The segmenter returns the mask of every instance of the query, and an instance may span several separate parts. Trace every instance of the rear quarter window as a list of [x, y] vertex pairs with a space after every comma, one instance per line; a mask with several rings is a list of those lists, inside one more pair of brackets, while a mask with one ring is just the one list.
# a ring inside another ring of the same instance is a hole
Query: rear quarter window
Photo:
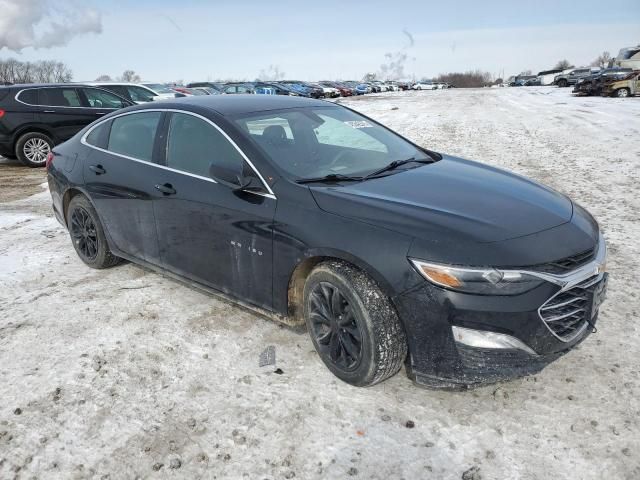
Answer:
[[32, 105], [38, 105], [38, 91], [35, 89], [28, 89], [20, 92], [17, 98], [20, 101]]
[[107, 146], [108, 139], [111, 126], [111, 121], [105, 121], [96, 127], [87, 135], [85, 140], [87, 144], [100, 148], [105, 149]]

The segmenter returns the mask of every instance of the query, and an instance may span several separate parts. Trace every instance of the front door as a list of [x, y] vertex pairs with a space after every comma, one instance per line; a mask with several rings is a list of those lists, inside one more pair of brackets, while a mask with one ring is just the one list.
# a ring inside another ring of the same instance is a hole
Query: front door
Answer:
[[164, 266], [175, 273], [195, 280], [221, 291], [264, 308], [272, 308], [272, 225], [277, 201], [270, 195], [235, 191], [209, 178], [209, 168], [213, 162], [250, 170], [241, 153], [213, 123], [199, 116], [175, 112], [168, 118], [165, 170], [160, 184], [165, 190], [155, 197], [154, 207], [160, 252]]

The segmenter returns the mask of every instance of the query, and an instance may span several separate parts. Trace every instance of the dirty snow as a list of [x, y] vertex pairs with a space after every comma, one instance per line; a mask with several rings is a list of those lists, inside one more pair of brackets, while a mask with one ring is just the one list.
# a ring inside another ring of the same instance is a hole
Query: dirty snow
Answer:
[[[393, 93], [342, 101], [426, 146], [514, 170], [569, 194], [598, 217], [609, 243], [610, 294], [601, 312], [599, 332], [577, 349], [536, 376], [458, 394], [417, 389], [402, 373], [378, 386], [361, 390], [339, 382], [323, 367], [305, 333], [293, 331], [129, 263], [104, 271], [89, 270], [77, 259], [66, 233], [51, 216], [44, 174], [0, 159], [0, 478], [200, 478], [527, 479], [640, 479], [640, 353], [638, 318], [640, 175], [640, 99], [573, 98], [567, 89], [525, 88]], [[258, 368], [259, 355], [269, 344], [276, 347], [276, 365]]]

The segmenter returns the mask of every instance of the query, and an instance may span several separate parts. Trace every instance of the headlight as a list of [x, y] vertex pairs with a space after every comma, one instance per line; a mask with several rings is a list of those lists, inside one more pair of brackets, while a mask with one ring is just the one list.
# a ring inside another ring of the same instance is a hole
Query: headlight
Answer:
[[544, 280], [529, 274], [513, 270], [504, 270], [493, 268], [471, 268], [445, 265], [426, 262], [410, 258], [412, 264], [420, 274], [433, 284], [449, 289], [467, 293], [491, 295], [514, 295], [526, 292], [542, 284]]

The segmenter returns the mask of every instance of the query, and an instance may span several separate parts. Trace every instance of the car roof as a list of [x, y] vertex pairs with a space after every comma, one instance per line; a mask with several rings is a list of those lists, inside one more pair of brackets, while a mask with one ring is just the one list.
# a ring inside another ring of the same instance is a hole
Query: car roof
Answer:
[[[178, 105], [182, 106], [187, 105], [191, 105], [195, 107], [203, 107], [214, 111], [222, 115], [233, 115], [292, 108], [311, 107], [332, 107], [336, 105], [331, 102], [301, 97], [278, 95], [268, 95], [236, 94], [234, 95], [225, 95], [203, 96], [181, 98], [171, 102], [161, 102], [169, 109], [174, 108]], [[160, 102], [152, 104], [144, 105], [149, 108], [159, 108]]]
[[79, 82], [75, 83], [38, 83], [16, 84], [8, 85], [5, 87], [22, 89], [29, 88], [54, 87], [68, 87], [85, 86], [89, 85], [86, 83]]

